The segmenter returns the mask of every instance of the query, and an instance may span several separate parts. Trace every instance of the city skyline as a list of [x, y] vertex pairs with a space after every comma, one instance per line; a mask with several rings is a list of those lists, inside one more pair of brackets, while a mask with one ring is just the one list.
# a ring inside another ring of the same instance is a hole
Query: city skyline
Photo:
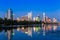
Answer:
[[0, 0], [0, 40], [60, 40], [60, 0]]
[[8, 0], [10, 1], [6, 0], [0, 0], [0, 17], [2, 17], [3, 18], [7, 12], [7, 11], [10, 7], [13, 11], [13, 14], [15, 14], [15, 17], [21, 17], [27, 15], [25, 14], [29, 14], [27, 13], [32, 11], [32, 13], [33, 17], [37, 15], [40, 15], [41, 16], [44, 11], [48, 17], [53, 18], [55, 17], [56, 18], [60, 21], [59, 17], [60, 19], [60, 14], [59, 16], [60, 12], [60, 1], [58, 0]]

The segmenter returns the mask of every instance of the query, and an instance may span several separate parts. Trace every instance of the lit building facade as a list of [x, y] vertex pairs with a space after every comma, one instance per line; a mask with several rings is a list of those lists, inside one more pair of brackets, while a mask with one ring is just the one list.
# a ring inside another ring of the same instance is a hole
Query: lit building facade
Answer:
[[45, 16], [45, 12], [43, 12], [43, 21], [45, 22], [46, 21], [45, 18], [46, 14]]
[[36, 19], [37, 18], [33, 17], [33, 21], [36, 21]]
[[6, 17], [8, 19], [13, 20], [13, 13], [12, 9], [8, 9]]
[[33, 21], [40, 21], [40, 16], [36, 16], [38, 17], [33, 17]]
[[22, 16], [22, 20], [21, 18], [22, 21], [27, 21], [28, 20], [28, 16]]
[[40, 16], [37, 16], [36, 19], [36, 21], [40, 21]]
[[28, 15], [28, 21], [31, 21], [32, 19], [32, 12], [29, 12]]
[[46, 17], [45, 21], [49, 23], [50, 22], [52, 22], [52, 20], [48, 17]]
[[57, 22], [57, 19], [55, 18], [53, 18], [53, 22]]
[[16, 20], [19, 22], [20, 20], [20, 18], [18, 16]]

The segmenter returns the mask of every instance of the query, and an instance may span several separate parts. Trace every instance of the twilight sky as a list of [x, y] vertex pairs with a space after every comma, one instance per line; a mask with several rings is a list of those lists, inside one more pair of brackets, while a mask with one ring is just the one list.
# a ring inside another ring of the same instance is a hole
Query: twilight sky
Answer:
[[11, 8], [12, 9], [14, 14], [15, 14], [15, 17], [20, 17], [25, 15], [29, 12], [32, 11], [33, 16], [40, 15], [41, 16], [44, 11], [48, 17], [52, 18], [56, 17], [60, 22], [60, 0], [0, 0], [0, 17], [2, 17], [3, 18], [9, 8]]

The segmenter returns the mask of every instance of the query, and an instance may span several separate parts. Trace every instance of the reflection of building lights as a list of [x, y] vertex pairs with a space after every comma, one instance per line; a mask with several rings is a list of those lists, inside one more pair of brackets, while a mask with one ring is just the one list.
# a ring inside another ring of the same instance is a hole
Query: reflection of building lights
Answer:
[[40, 29], [40, 27], [33, 27], [34, 32], [38, 32]]
[[24, 32], [27, 34], [28, 34], [28, 32]]
[[17, 31], [20, 31], [20, 28], [17, 28]]
[[45, 36], [45, 32], [43, 32], [43, 36]]
[[57, 26], [54, 25], [53, 28], [54, 32], [57, 28]]
[[51, 25], [47, 25], [46, 30], [51, 30], [52, 29]]
[[11, 37], [11, 30], [7, 30], [8, 38], [8, 40], [12, 39], [11, 38], [10, 35]]
[[26, 32], [24, 33], [28, 35], [31, 36], [32, 36], [32, 30], [29, 26], [27, 29], [21, 31]]
[[27, 30], [29, 29], [25, 28], [20, 29], [23, 31], [21, 32], [27, 32]]
[[42, 27], [43, 31], [43, 36], [45, 36], [45, 29], [46, 25], [45, 25]]
[[37, 28], [33, 27], [34, 33], [35, 31], [35, 29]]
[[12, 35], [14, 35], [14, 32], [12, 32]]
[[16, 34], [14, 32], [14, 28], [12, 31], [12, 35]]
[[32, 36], [32, 28], [30, 27], [28, 27], [28, 35], [31, 36]]
[[22, 27], [22, 30], [24, 30], [24, 27]]

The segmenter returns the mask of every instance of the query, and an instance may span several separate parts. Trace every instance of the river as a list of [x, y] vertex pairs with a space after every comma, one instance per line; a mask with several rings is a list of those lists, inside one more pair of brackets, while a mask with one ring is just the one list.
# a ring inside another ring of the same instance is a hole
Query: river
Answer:
[[14, 29], [10, 29], [8, 30], [9, 29], [5, 30], [3, 29], [2, 31], [0, 28], [0, 40], [60, 40], [60, 26], [54, 25], [44, 25], [40, 27], [39, 25], [32, 27], [28, 26], [30, 27], [23, 27], [25, 26], [19, 27], [15, 28], [17, 29], [12, 28]]

